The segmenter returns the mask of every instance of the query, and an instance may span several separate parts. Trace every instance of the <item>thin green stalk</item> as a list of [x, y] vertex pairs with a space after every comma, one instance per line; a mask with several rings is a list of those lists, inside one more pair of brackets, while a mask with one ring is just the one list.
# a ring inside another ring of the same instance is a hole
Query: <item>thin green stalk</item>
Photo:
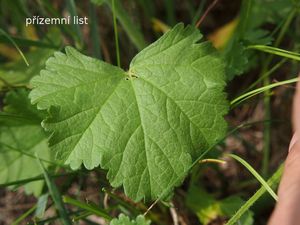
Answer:
[[[261, 172], [263, 176], [263, 177], [267, 177], [268, 173], [269, 165], [270, 152], [271, 144], [271, 124], [264, 124], [264, 129], [263, 144], [264, 142], [263, 151], [263, 155]], [[271, 119], [271, 93], [270, 89], [267, 89], [264, 93], [264, 101], [263, 99], [265, 109], [264, 118], [267, 119]], [[264, 86], [270, 86], [270, 78], [268, 77], [266, 77], [263, 81]], [[268, 69], [264, 70], [265, 71]]]
[[295, 83], [299, 81], [299, 78], [297, 77], [295, 78], [278, 82], [264, 86], [260, 88], [258, 88], [243, 94], [240, 96], [239, 96], [230, 102], [231, 108], [235, 108], [234, 107], [247, 99], [249, 99], [249, 97], [252, 97], [258, 94], [263, 93], [276, 87], [288, 84]]
[[[263, 185], [246, 203], [242, 206], [226, 224], [227, 225], [234, 225], [238, 223], [239, 219], [243, 216], [245, 212], [247, 212], [254, 203], [266, 192], [266, 189]], [[268, 181], [268, 185], [274, 188], [279, 182], [283, 171], [283, 166], [282, 164]]]
[[[268, 173], [269, 163], [270, 152], [271, 142], [271, 125], [269, 124], [264, 124], [264, 147], [263, 151], [262, 170], [262, 174], [265, 178], [266, 177]], [[294, 7], [290, 12], [282, 27], [274, 44], [274, 47], [278, 47], [282, 41], [282, 40], [284, 36], [298, 9]], [[264, 118], [266, 119], [270, 119], [271, 117], [271, 105], [270, 90], [267, 90], [264, 94], [264, 101], [265, 113]], [[262, 70], [260, 76], [263, 76], [268, 70], [273, 58], [272, 54], [268, 56], [262, 67]], [[263, 84], [264, 86], [268, 86], [270, 84], [270, 80], [269, 76], [268, 76], [263, 79]]]
[[81, 31], [80, 26], [79, 24], [75, 23], [74, 18], [78, 16], [75, 2], [73, 1], [75, 0], [67, 0], [67, 6], [69, 13], [71, 17], [72, 22], [73, 20], [72, 26], [74, 31], [76, 35], [75, 36], [80, 47], [80, 49], [83, 45], [83, 36]]
[[102, 59], [101, 51], [100, 38], [98, 26], [97, 22], [98, 20], [97, 15], [96, 8], [90, 1], [89, 5], [90, 23], [91, 38], [93, 47], [94, 56], [99, 59]]
[[[54, 222], [55, 221], [59, 219], [61, 217], [57, 216], [53, 216], [55, 217], [51, 217], [43, 220], [35, 221], [35, 220], [31, 223], [25, 224], [28, 225], [38, 225], [53, 224]], [[70, 212], [69, 211], [68, 216], [76, 215], [82, 212], [82, 210], [78, 211]]]
[[63, 202], [61, 198], [61, 195], [54, 182], [50, 176], [48, 174], [41, 161], [37, 155], [37, 159], [43, 174], [50, 194], [57, 210], [58, 210], [61, 220], [62, 224], [65, 225], [70, 225], [72, 224], [70, 218], [69, 220], [68, 214], [64, 206]]
[[261, 76], [246, 89], [245, 92], [249, 92], [248, 91], [254, 88], [262, 81], [267, 77], [268, 77], [280, 68], [287, 60], [287, 59], [283, 58], [285, 59], [283, 59], [279, 62], [276, 64], [269, 70], [264, 74]]
[[[61, 16], [56, 10], [53, 6], [53, 4], [48, 0], [42, 0], [40, 2], [50, 14], [53, 18], [54, 17], [60, 18]], [[76, 33], [72, 30], [70, 26], [65, 24], [60, 24], [59, 27], [61, 30], [62, 31], [66, 33], [67, 35], [73, 39], [76, 38]]]
[[84, 211], [83, 213], [79, 215], [72, 218], [73, 223], [74, 221], [78, 221], [84, 219], [89, 216], [93, 214], [92, 213], [88, 211]]
[[120, 52], [119, 48], [118, 33], [117, 25], [116, 16], [115, 1], [116, 0], [112, 0], [112, 4], [113, 18], [114, 30], [115, 40], [116, 50], [117, 62], [117, 66], [120, 67]]
[[70, 204], [77, 207], [85, 210], [91, 213], [99, 216], [107, 220], [108, 221], [112, 220], [112, 218], [106, 211], [92, 205], [81, 202], [77, 200], [71, 198], [67, 196], [64, 196], [63, 198], [63, 202], [69, 204]]
[[[20, 153], [25, 155], [34, 159], [36, 159], [38, 158], [34, 155], [19, 149], [17, 149], [13, 147], [2, 142], [0, 142], [0, 145], [2, 145], [10, 149], [11, 150], [16, 151]], [[54, 165], [62, 167], [67, 167], [66, 165], [62, 164], [52, 161], [46, 159], [40, 158], [41, 161]]]
[[[41, 180], [44, 180], [44, 176], [43, 175], [40, 175], [30, 178], [20, 180], [11, 182], [8, 182], [0, 184], [0, 188], [12, 186], [18, 185], [22, 185], [28, 183]], [[60, 177], [65, 176], [69, 176], [77, 173], [79, 171], [75, 171], [73, 172], [62, 174], [56, 174], [56, 175], [54, 174], [48, 175], [52, 178]]]
[[275, 41], [274, 46], [277, 47], [279, 46], [282, 41], [284, 36], [290, 25], [293, 19], [297, 13], [298, 9], [297, 7], [293, 7], [293, 8], [290, 12], [285, 22], [282, 27], [276, 40]]
[[165, 10], [166, 8], [167, 21], [169, 25], [173, 26], [175, 23], [176, 22], [175, 15], [174, 1], [172, 0], [164, 0]]
[[8, 35], [5, 31], [0, 28], [0, 34], [1, 34], [7, 38], [14, 46], [17, 50], [23, 59], [26, 65], [29, 66], [29, 64], [25, 56], [18, 46], [14, 40], [14, 39], [11, 38], [10, 35]]
[[246, 36], [246, 31], [249, 27], [248, 23], [249, 25], [250, 20], [252, 20], [251, 16], [251, 12], [253, 9], [253, 0], [243, 0], [242, 2], [241, 11], [239, 17], [239, 21], [237, 27], [238, 28], [234, 31], [237, 33], [239, 39]]
[[[19, 37], [11, 37], [11, 38], [15, 43], [15, 44], [19, 46], [23, 46], [27, 47], [30, 46], [42, 48], [57, 49], [60, 47], [58, 46], [56, 46], [50, 43], [45, 43], [47, 42], [33, 40], [21, 38]], [[0, 43], [11, 44], [13, 44], [9, 39], [0, 36]]]
[[199, 28], [202, 23], [205, 19], [209, 13], [214, 7], [218, 2], [220, 0], [213, 0], [208, 6], [206, 10], [205, 10], [203, 14], [197, 22], [195, 26], [197, 28]]
[[[112, 11], [115, 11], [115, 15], [120, 23], [124, 29], [129, 38], [139, 51], [143, 49], [147, 46], [147, 43], [144, 38], [142, 33], [139, 28], [135, 23], [133, 23], [130, 17], [126, 11], [123, 7], [120, 0], [114, 0], [115, 2], [115, 10], [113, 10], [112, 4], [113, 0], [104, 0], [105, 3], [110, 7]], [[100, 3], [102, 2], [101, 0]]]
[[270, 46], [260, 45], [250, 45], [252, 46], [248, 46], [247, 49], [254, 49], [265, 52], [275, 55], [281, 56], [286, 58], [295, 60], [300, 61], [300, 54], [293, 52], [289, 51], [274, 47]]
[[201, 1], [198, 7], [192, 20], [192, 25], [195, 26], [197, 22], [200, 18], [201, 14], [203, 13], [205, 4], [206, 4], [206, 0], [202, 0], [204, 1]]
[[227, 155], [236, 160], [240, 163], [245, 167], [246, 167], [249, 172], [256, 178], [269, 193], [275, 200], [276, 201], [278, 201], [278, 197], [272, 189], [268, 184], [256, 171], [252, 166], [243, 159], [240, 157], [236, 155], [232, 154], [229, 154]]
[[116, 195], [104, 188], [102, 190], [110, 197], [119, 203], [119, 204], [133, 212], [134, 214], [139, 215], [140, 213], [140, 211], [122, 199]]
[[15, 220], [12, 224], [13, 225], [17, 225], [19, 224], [25, 219], [32, 213], [34, 212], [37, 206], [36, 204], [28, 210]]

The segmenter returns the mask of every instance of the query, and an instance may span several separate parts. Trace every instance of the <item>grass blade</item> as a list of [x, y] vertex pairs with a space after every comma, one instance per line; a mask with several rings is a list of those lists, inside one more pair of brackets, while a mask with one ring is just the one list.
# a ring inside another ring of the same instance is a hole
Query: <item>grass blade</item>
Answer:
[[[239, 220], [244, 214], [266, 191], [265, 187], [263, 185], [246, 203], [242, 206], [226, 224], [227, 225], [233, 225], [237, 224]], [[269, 186], [274, 186], [278, 184], [283, 171], [283, 165], [281, 165], [278, 169], [268, 181], [269, 182], [267, 182]]]
[[118, 34], [117, 23], [116, 19], [116, 15], [115, 0], [112, 0], [112, 6], [113, 18], [114, 30], [115, 40], [116, 50], [117, 62], [117, 66], [120, 67], [120, 51], [119, 47]]
[[71, 198], [67, 196], [64, 196], [63, 198], [63, 202], [66, 203], [70, 204], [79, 208], [84, 209], [89, 212], [96, 215], [101, 217], [104, 218], [109, 221], [113, 219], [112, 218], [105, 210], [100, 209], [100, 208], [93, 205], [87, 204]]
[[48, 187], [49, 192], [52, 198], [56, 208], [58, 211], [63, 225], [70, 225], [72, 224], [70, 218], [69, 220], [68, 214], [64, 206], [60, 193], [51, 177], [49, 176], [40, 159], [37, 156], [38, 161], [44, 176], [46, 183]]
[[[49, 12], [50, 16], [58, 18], [62, 17], [61, 16], [53, 6], [53, 4], [48, 0], [42, 0], [44, 1], [39, 1], [45, 9]], [[60, 24], [58, 25], [61, 31], [65, 33], [74, 40], [74, 36], [76, 39], [76, 33], [71, 29], [69, 25], [64, 24]]]
[[[37, 159], [37, 156], [36, 156], [32, 154], [27, 152], [20, 149], [15, 148], [12, 146], [5, 144], [7, 143], [0, 142], [0, 146], [2, 145], [6, 147], [7, 148], [8, 148], [13, 151], [15, 151], [32, 158]], [[39, 160], [50, 164], [62, 167], [67, 167], [66, 165], [58, 163], [54, 161], [46, 160], [48, 159], [39, 158]]]
[[294, 83], [298, 82], [299, 78], [297, 78], [299, 77], [295, 78], [279, 82], [278, 82], [253, 90], [241, 95], [230, 102], [230, 104], [232, 108], [243, 101], [258, 94], [262, 93], [273, 88], [283, 85]]
[[168, 24], [172, 26], [174, 25], [176, 21], [175, 16], [175, 12], [174, 1], [172, 0], [164, 0], [165, 10], [166, 8], [167, 20]]
[[[44, 176], [43, 175], [40, 175], [30, 178], [20, 180], [16, 181], [8, 182], [0, 184], [0, 188], [11, 186], [17, 185], [21, 185], [32, 182], [40, 180], [44, 180]], [[77, 172], [74, 171], [74, 172], [67, 173], [63, 174], [49, 175], [49, 176], [54, 178], [57, 177], [68, 176], [76, 174]]]
[[84, 46], [83, 45], [83, 37], [79, 24], [75, 23], [74, 18], [78, 16], [77, 14], [76, 5], [74, 1], [75, 0], [68, 0], [67, 3], [67, 7], [71, 17], [71, 21], [73, 21], [72, 25], [73, 29], [76, 34], [77, 40], [80, 47]]
[[[45, 48], [54, 49], [58, 49], [59, 47], [60, 46], [56, 46], [50, 43], [47, 43], [40, 41], [33, 40], [21, 38], [19, 37], [11, 37], [11, 39], [17, 44], [15, 45], [28, 47], [32, 46], [33, 47]], [[1, 37], [0, 35], [0, 43], [9, 44], [14, 44], [11, 41], [4, 37]]]
[[[115, 3], [115, 13], [116, 17], [124, 29], [130, 39], [139, 51], [146, 47], [147, 43], [144, 38], [143, 35], [140, 30], [132, 21], [130, 17], [122, 6], [121, 1], [117, 0]], [[112, 11], [112, 0], [102, 0], [109, 6]], [[97, 4], [97, 0], [93, 2]], [[99, 2], [102, 3], [102, 1]]]
[[194, 16], [192, 20], [192, 26], [196, 26], [197, 21], [199, 20], [202, 13], [203, 13], [204, 7], [206, 3], [206, 0], [204, 0], [200, 2], [198, 7], [196, 11], [195, 12]]
[[245, 166], [250, 173], [260, 182], [273, 198], [277, 201], [278, 201], [278, 196], [276, 194], [264, 179], [258, 174], [254, 168], [243, 159], [240, 157], [236, 155], [232, 154], [228, 154], [228, 156], [229, 156], [236, 160], [244, 166]]
[[23, 59], [26, 65], [29, 66], [29, 64], [25, 56], [16, 43], [5, 31], [0, 28], [0, 34], [1, 34], [7, 38], [14, 46], [17, 50]]
[[33, 213], [37, 206], [38, 205], [35, 205], [32, 207], [24, 213], [13, 222], [12, 225], [17, 225], [19, 224], [25, 219], [32, 213]]
[[101, 51], [100, 38], [98, 26], [97, 21], [97, 16], [96, 9], [92, 3], [90, 1], [89, 5], [90, 23], [90, 27], [91, 37], [93, 49], [94, 56], [99, 59], [102, 59]]
[[295, 60], [300, 61], [300, 54], [293, 52], [289, 51], [274, 47], [262, 45], [250, 45], [252, 46], [248, 46], [247, 49], [254, 49], [265, 52], [275, 55], [281, 56], [287, 58]]
[[263, 80], [271, 75], [280, 68], [281, 68], [281, 67], [285, 62], [286, 64], [287, 59], [283, 59], [277, 63], [271, 68], [263, 74], [254, 82], [247, 88], [245, 92], [250, 90], [254, 88]]

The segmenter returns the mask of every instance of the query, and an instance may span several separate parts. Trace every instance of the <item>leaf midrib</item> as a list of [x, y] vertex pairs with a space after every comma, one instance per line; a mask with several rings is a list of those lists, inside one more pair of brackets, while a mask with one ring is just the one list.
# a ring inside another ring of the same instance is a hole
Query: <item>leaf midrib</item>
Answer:
[[[148, 153], [146, 147], [145, 129], [143, 125], [142, 116], [141, 112], [140, 111], [139, 104], [134, 86], [133, 81], [134, 80], [130, 79], [131, 89], [132, 87], [134, 97], [136, 102], [139, 115], [141, 127], [143, 132], [144, 140], [144, 147], [146, 159], [147, 166], [146, 168], [148, 172], [149, 176], [150, 188], [150, 193], [152, 193], [152, 177], [150, 172], [150, 168], [148, 162], [149, 162], [148, 157]], [[142, 176], [140, 176], [140, 180], [138, 189], [139, 191]]]

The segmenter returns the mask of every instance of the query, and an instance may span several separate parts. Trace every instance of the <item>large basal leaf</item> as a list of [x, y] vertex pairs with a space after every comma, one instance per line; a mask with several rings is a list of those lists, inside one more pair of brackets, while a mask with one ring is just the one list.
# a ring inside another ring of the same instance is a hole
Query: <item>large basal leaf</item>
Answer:
[[[0, 184], [31, 178], [41, 174], [39, 166], [35, 158], [35, 154], [37, 154], [43, 159], [50, 160], [50, 155], [47, 143], [47, 138], [43, 129], [40, 125], [42, 113], [37, 111], [30, 103], [28, 97], [28, 93], [24, 90], [20, 90], [14, 91], [8, 93], [5, 99], [5, 105], [4, 112], [0, 112], [0, 162], [1, 160], [0, 169]], [[37, 196], [41, 193], [43, 185], [43, 181], [35, 181], [37, 182], [32, 182], [25, 185], [25, 189], [27, 193], [32, 193]]]
[[152, 222], [148, 221], [142, 216], [141, 215], [136, 218], [136, 220], [130, 220], [130, 218], [122, 214], [117, 218], [119, 219], [113, 219], [110, 223], [110, 225], [150, 225], [151, 223]]
[[209, 43], [195, 43], [202, 37], [196, 28], [179, 24], [154, 43], [142, 51], [132, 60], [129, 71], [126, 72], [119, 68], [81, 54], [73, 48], [67, 47], [66, 54], [57, 53], [46, 62], [46, 70], [42, 70], [40, 76], [35, 77], [32, 81], [33, 89], [30, 95], [33, 103], [37, 103], [38, 109], [50, 109], [51, 117], [43, 122], [43, 127], [53, 133], [50, 142], [51, 147], [59, 158], [65, 160], [73, 168], [77, 168], [83, 163], [87, 169], [91, 169], [99, 165], [104, 168], [109, 170], [108, 177], [112, 185], [116, 187], [123, 184], [125, 193], [136, 201], [142, 198], [156, 198], [170, 188], [177, 185], [182, 181], [192, 162], [205, 150], [211, 146], [225, 134], [226, 126], [223, 116], [227, 111], [227, 104], [223, 90], [225, 84], [224, 79], [224, 68], [223, 64]]

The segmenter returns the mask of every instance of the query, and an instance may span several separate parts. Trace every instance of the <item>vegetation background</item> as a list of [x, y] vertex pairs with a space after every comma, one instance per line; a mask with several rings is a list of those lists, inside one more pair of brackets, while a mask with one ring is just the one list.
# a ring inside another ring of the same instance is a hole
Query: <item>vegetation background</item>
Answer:
[[[272, 187], [276, 188], [281, 172], [277, 170], [286, 157], [289, 141], [292, 135], [290, 121], [291, 102], [294, 91], [292, 78], [296, 77], [299, 70], [300, 28], [300, 3], [295, 0], [180, 0], [126, 0], [122, 1], [102, 0], [85, 1], [65, 0], [0, 0], [0, 105], [2, 113], [0, 123], [0, 224], [68, 224], [64, 221], [72, 220], [73, 224], [104, 224], [121, 213], [128, 215], [132, 218], [147, 211], [152, 203], [134, 202], [123, 194], [122, 189], [112, 189], [106, 178], [106, 172], [100, 169], [90, 171], [83, 169], [74, 172], [67, 168], [54, 165], [43, 171], [30, 171], [31, 163], [25, 160], [12, 167], [11, 158], [18, 159], [23, 157], [24, 152], [19, 152], [7, 159], [7, 147], [3, 142], [8, 120], [4, 110], [8, 103], [15, 102], [23, 113], [27, 105], [19, 101], [12, 91], [30, 89], [29, 80], [43, 68], [47, 59], [56, 51], [61, 51], [67, 45], [74, 46], [83, 53], [116, 65], [119, 57], [121, 68], [127, 69], [132, 58], [141, 50], [179, 22], [183, 22], [199, 28], [205, 39], [212, 42], [226, 62], [228, 99], [233, 103], [229, 113], [226, 117], [229, 125], [227, 138], [216, 146], [206, 158], [218, 160], [201, 161], [181, 186], [177, 188], [171, 201], [156, 203], [146, 216], [154, 224], [204, 224], [217, 225], [224, 224], [235, 215], [237, 224], [266, 224], [275, 203], [274, 199], [262, 188], [259, 195], [254, 193], [261, 187], [261, 182], [249, 170], [250, 166], [246, 166], [224, 153], [233, 153], [241, 157], [267, 181], [274, 173]], [[69, 15], [88, 16], [89, 25], [35, 25], [25, 26], [25, 19], [35, 15], [46, 17], [63, 17]], [[14, 142], [20, 149], [33, 138], [21, 133], [22, 139]], [[48, 181], [39, 188], [30, 189], [28, 185], [38, 181]], [[119, 42], [119, 50], [116, 46], [115, 36], [116, 28]], [[114, 27], [113, 14], [118, 22]], [[279, 49], [285, 49], [290, 52], [283, 52]], [[32, 132], [29, 127], [25, 133]], [[242, 95], [252, 90], [249, 95]], [[237, 211], [243, 207], [243, 212]], [[277, 87], [271, 90], [272, 85]]]

